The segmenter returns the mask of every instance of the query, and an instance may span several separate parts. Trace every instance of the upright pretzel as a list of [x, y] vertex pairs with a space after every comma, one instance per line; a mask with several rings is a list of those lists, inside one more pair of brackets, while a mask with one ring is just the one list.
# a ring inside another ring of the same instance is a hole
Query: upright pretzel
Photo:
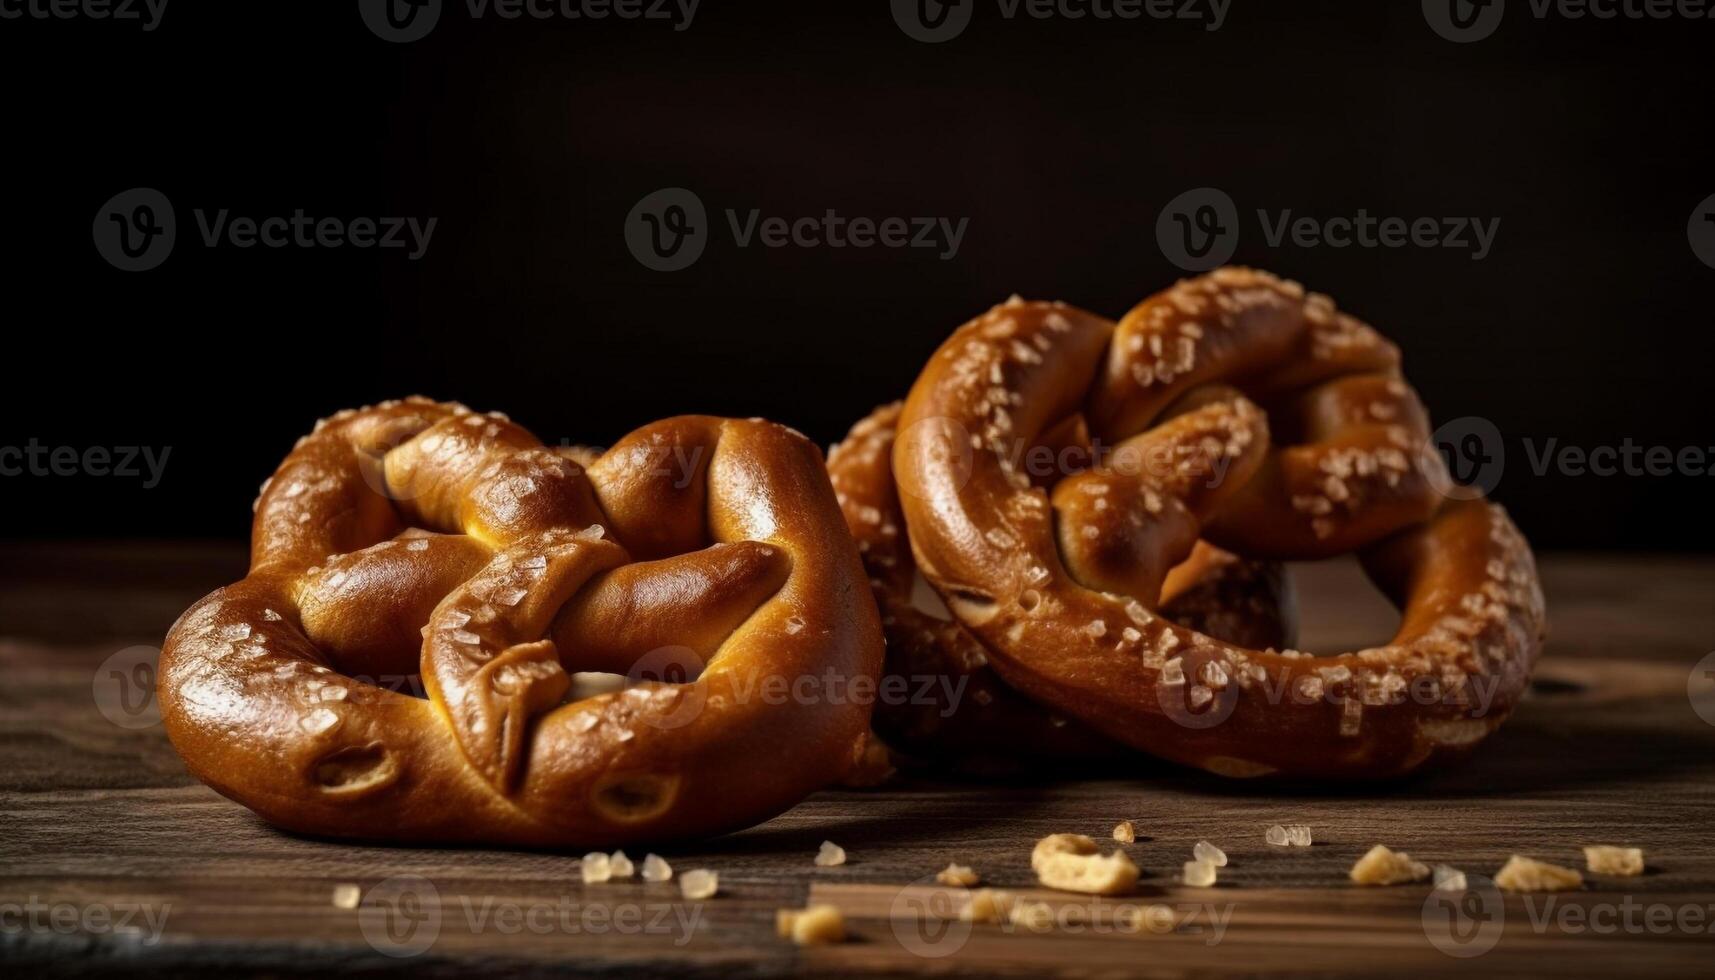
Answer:
[[[681, 416], [638, 429], [605, 454], [551, 450], [503, 417], [416, 398], [338, 415], [297, 444], [258, 498], [248, 577], [201, 600], [176, 623], [163, 648], [159, 686], [166, 730], [194, 775], [285, 829], [344, 837], [576, 847], [707, 835], [755, 823], [842, 775], [863, 750], [869, 703], [840, 689], [877, 674], [882, 650], [876, 614], [816, 449], [797, 433], [767, 422]], [[641, 681], [625, 690], [566, 703], [571, 669], [626, 674]], [[770, 679], [828, 685], [783, 699], [767, 695]], [[420, 675], [426, 699], [395, 690]]]
[[[962, 626], [917, 570], [903, 531], [904, 519], [892, 473], [891, 458], [902, 402], [882, 406], [853, 426], [846, 439], [828, 452], [828, 473], [869, 577], [880, 612], [887, 651], [882, 686], [871, 723], [886, 745], [911, 758], [1008, 771], [1046, 762], [1059, 765], [1132, 755], [1132, 749], [1018, 694], [996, 675], [979, 640]], [[1170, 573], [1160, 593], [1161, 610], [1171, 620], [1228, 642], [1252, 646], [1286, 647], [1295, 641], [1296, 621], [1289, 580], [1279, 563], [1240, 559], [1199, 541], [1189, 558]], [[1067, 430], [1050, 441], [1061, 459], [1087, 459], [1094, 451], [1085, 433]]]
[[[961, 327], [934, 355], [907, 399], [892, 457], [916, 562], [962, 624], [979, 638], [1002, 679], [1032, 698], [1138, 748], [1227, 775], [1387, 776], [1469, 749], [1499, 726], [1524, 691], [1544, 633], [1543, 602], [1529, 546], [1498, 505], [1443, 497], [1447, 476], [1429, 442], [1427, 413], [1400, 375], [1398, 349], [1321, 296], [1262, 272], [1226, 268], [1151, 297], [1116, 324], [1064, 304], [1012, 301]], [[1163, 580], [1201, 537], [1246, 556], [1309, 560], [1357, 549], [1368, 573], [1404, 611], [1398, 634], [1385, 646], [1329, 657], [1242, 648], [1177, 625], [1157, 612]], [[1115, 451], [1045, 490], [1016, 467], [1014, 450], [1069, 427], [1085, 426]]]

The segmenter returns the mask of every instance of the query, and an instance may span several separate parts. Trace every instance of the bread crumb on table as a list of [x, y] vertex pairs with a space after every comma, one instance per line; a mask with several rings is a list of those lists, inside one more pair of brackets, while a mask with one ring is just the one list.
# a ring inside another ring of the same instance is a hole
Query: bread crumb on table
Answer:
[[1431, 869], [1426, 865], [1413, 859], [1405, 852], [1396, 852], [1378, 843], [1354, 864], [1350, 872], [1351, 881], [1361, 885], [1391, 885], [1424, 880], [1431, 876]]
[[1583, 847], [1586, 858], [1587, 869], [1592, 873], [1622, 876], [1632, 876], [1641, 875], [1646, 868], [1642, 849], [1603, 845]]
[[831, 944], [844, 941], [846, 937], [843, 913], [838, 907], [828, 904], [816, 904], [801, 910], [791, 909], [778, 909], [776, 916], [777, 933], [782, 938], [788, 938], [800, 946]]
[[824, 840], [814, 860], [814, 864], [819, 867], [833, 867], [842, 865], [846, 863], [847, 857], [845, 850], [841, 847], [828, 840]]
[[1040, 883], [1049, 888], [1091, 894], [1111, 895], [1129, 892], [1135, 886], [1140, 874], [1139, 869], [1123, 851], [1117, 850], [1106, 856], [1101, 855], [1095, 842], [1087, 836], [1079, 834], [1054, 834], [1040, 840], [1033, 849], [1031, 863]]
[[684, 898], [692, 900], [706, 899], [714, 896], [718, 890], [718, 873], [705, 869], [695, 869], [680, 876], [681, 892]]
[[936, 881], [940, 884], [954, 887], [969, 888], [979, 883], [980, 877], [971, 867], [950, 863], [946, 868], [936, 874]]
[[1182, 872], [1182, 880], [1185, 885], [1191, 887], [1213, 887], [1217, 880], [1217, 866], [1208, 860], [1200, 860], [1185, 861]]
[[1582, 886], [1582, 875], [1578, 871], [1514, 854], [1494, 877], [1495, 884], [1504, 890], [1511, 892], [1560, 891], [1577, 889]]

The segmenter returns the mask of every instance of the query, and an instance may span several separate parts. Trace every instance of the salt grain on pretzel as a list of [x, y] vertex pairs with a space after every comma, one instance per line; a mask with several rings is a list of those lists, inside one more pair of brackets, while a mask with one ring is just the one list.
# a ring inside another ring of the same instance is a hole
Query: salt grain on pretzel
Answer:
[[[162, 650], [159, 685], [165, 729], [195, 776], [285, 829], [337, 837], [570, 847], [705, 836], [757, 823], [839, 776], [852, 764], [867, 727], [868, 705], [850, 698], [766, 699], [740, 696], [767, 676], [831, 678], [842, 686], [880, 671], [880, 627], [818, 451], [800, 436], [770, 423], [684, 416], [643, 427], [600, 456], [557, 453], [502, 416], [416, 398], [338, 414], [300, 442], [267, 484], [257, 504], [248, 577], [201, 600], [176, 623]], [[563, 703], [574, 669], [644, 677], [632, 688]], [[420, 670], [427, 700], [391, 690], [386, 678], [415, 678]], [[600, 881], [599, 861], [585, 860], [585, 877]]]
[[[1448, 500], [1446, 470], [1430, 443], [1427, 413], [1399, 374], [1398, 349], [1324, 297], [1252, 269], [1222, 269], [1150, 298], [1116, 324], [1059, 303], [1023, 303], [994, 309], [958, 330], [928, 362], [897, 421], [892, 468], [915, 563], [1002, 680], [1028, 697], [1136, 748], [1229, 776], [1385, 777], [1470, 751], [1506, 719], [1526, 688], [1545, 630], [1542, 596], [1530, 547], [1501, 509], [1482, 500]], [[1249, 558], [1310, 559], [1356, 551], [1373, 580], [1403, 608], [1401, 627], [1388, 644], [1328, 658], [1249, 648], [1185, 628], [1161, 614], [1158, 601], [1166, 573], [1203, 537]], [[1085, 427], [1114, 449], [1111, 457], [1044, 488], [1017, 466], [1011, 451], [1069, 427]]]

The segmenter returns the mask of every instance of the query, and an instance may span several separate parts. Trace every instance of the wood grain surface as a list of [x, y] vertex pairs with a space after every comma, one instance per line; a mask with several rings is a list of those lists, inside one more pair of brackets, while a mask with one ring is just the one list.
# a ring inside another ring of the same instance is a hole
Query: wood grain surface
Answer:
[[[715, 841], [660, 849], [679, 871], [703, 866], [720, 872], [721, 894], [705, 903], [681, 900], [676, 884], [580, 884], [577, 855], [497, 850], [361, 847], [279, 833], [189, 778], [145, 705], [114, 706], [134, 672], [129, 648], [157, 646], [174, 616], [199, 595], [242, 574], [243, 554], [230, 546], [136, 545], [0, 546], [0, 956], [11, 976], [150, 972], [233, 975], [310, 973], [731, 975], [982, 974], [1079, 977], [1292, 974], [1709, 975], [1715, 946], [1715, 676], [1695, 667], [1715, 646], [1715, 561], [1642, 557], [1548, 556], [1542, 561], [1554, 634], [1531, 698], [1473, 762], [1393, 786], [1244, 785], [1151, 763], [1082, 765], [1007, 779], [956, 773], [907, 775], [873, 791], [823, 791], [767, 824]], [[1503, 897], [1480, 886], [1451, 906], [1420, 885], [1359, 889], [1345, 879], [1352, 862], [1376, 842], [1486, 876], [1515, 852], [1581, 868], [1584, 843], [1643, 846], [1650, 866], [1641, 878], [1590, 877], [1579, 893]], [[1049, 832], [1084, 832], [1104, 841], [1119, 819], [1135, 821], [1140, 837], [1126, 848], [1145, 872], [1137, 895], [1099, 901], [1033, 889], [1029, 847]], [[1299, 568], [1309, 649], [1375, 641], [1389, 633], [1393, 617], [1349, 563]], [[1050, 904], [1059, 925], [1044, 932], [950, 919], [967, 895], [931, 880], [950, 860], [974, 866], [987, 881]], [[802, 950], [775, 937], [775, 909], [829, 901], [846, 912], [849, 941]], [[1222, 845], [1232, 860], [1214, 889], [1182, 888], [1175, 878], [1199, 838]], [[1127, 934], [1112, 925], [1116, 905], [1169, 905], [1173, 930]], [[1288, 850], [1265, 845], [1264, 828], [1277, 822], [1310, 824], [1315, 846]], [[817, 869], [811, 859], [824, 838], [848, 849], [847, 865]], [[338, 886], [357, 886], [357, 909], [335, 903]]]

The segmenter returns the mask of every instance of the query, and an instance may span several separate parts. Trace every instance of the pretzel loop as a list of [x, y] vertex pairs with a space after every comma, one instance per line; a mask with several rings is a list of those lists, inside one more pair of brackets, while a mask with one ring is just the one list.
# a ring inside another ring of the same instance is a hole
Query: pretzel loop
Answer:
[[[1429, 442], [1428, 415], [1398, 372], [1398, 350], [1324, 298], [1262, 272], [1225, 268], [1148, 299], [1117, 324], [1059, 303], [1009, 302], [954, 332], [919, 377], [900, 419], [892, 462], [915, 560], [962, 624], [976, 634], [1004, 679], [1033, 698], [1140, 749], [1230, 775], [1389, 776], [1467, 750], [1498, 726], [1523, 692], [1544, 631], [1542, 598], [1528, 546], [1499, 507], [1480, 501], [1447, 502], [1435, 490], [1447, 477]], [[1372, 576], [1404, 609], [1400, 630], [1386, 646], [1330, 657], [1239, 647], [1177, 625], [1153, 611], [1165, 571], [1188, 554], [1200, 536], [1250, 557], [1312, 559], [1357, 550]], [[1014, 463], [1010, 444], [1032, 445], [1068, 428], [1068, 418], [1116, 448], [1111, 457], [1046, 489]]]

